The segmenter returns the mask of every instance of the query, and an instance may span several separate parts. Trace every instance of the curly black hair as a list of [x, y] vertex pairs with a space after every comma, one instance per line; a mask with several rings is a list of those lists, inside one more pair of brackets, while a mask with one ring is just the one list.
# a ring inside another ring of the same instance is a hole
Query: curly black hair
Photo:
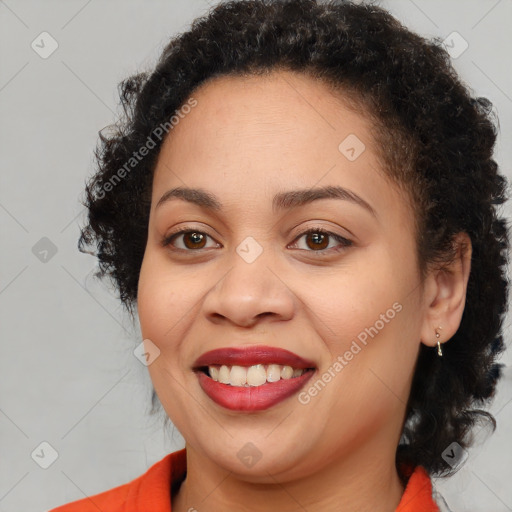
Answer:
[[238, 76], [267, 73], [281, 69], [303, 73], [333, 87], [371, 119], [386, 175], [409, 192], [415, 212], [418, 258], [422, 277], [429, 266], [447, 264], [453, 257], [453, 238], [458, 232], [467, 232], [472, 242], [472, 259], [464, 312], [457, 333], [444, 345], [441, 359], [431, 348], [421, 345], [396, 458], [397, 468], [405, 464], [424, 466], [431, 475], [448, 476], [454, 472], [443, 459], [442, 453], [454, 440], [463, 447], [471, 446], [471, 433], [479, 419], [496, 429], [495, 417], [481, 408], [493, 398], [502, 367], [496, 361], [505, 347], [502, 332], [509, 285], [506, 276], [509, 241], [508, 227], [496, 208], [506, 201], [506, 182], [492, 156], [497, 133], [492, 105], [486, 98], [474, 97], [457, 75], [439, 38], [428, 40], [408, 30], [384, 9], [370, 4], [357, 5], [349, 1], [293, 0], [243, 0], [220, 3], [204, 16], [195, 20], [189, 30], [171, 39], [151, 72], [141, 72], [122, 81], [119, 88], [123, 113], [106, 135], [101, 130], [95, 154], [99, 169], [86, 185], [84, 205], [88, 208], [88, 224], [82, 229], [78, 245], [80, 251], [95, 254], [99, 261], [98, 277], [109, 277], [119, 292], [120, 300], [132, 315], [136, 302], [139, 273], [146, 245], [153, 173], [162, 141], [162, 126], [171, 137], [172, 119], [202, 83], [224, 75]]

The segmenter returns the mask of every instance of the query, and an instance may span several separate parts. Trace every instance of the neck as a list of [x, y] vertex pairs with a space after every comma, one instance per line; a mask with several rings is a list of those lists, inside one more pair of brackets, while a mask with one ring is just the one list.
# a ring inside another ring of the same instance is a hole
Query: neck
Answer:
[[211, 512], [224, 512], [228, 510], [263, 512], [270, 508], [286, 512], [301, 510], [315, 510], [315, 512], [362, 512], [394, 512], [399, 504], [404, 488], [396, 470], [394, 453], [384, 453], [371, 443], [345, 457], [341, 457], [311, 474], [298, 479], [281, 482], [280, 475], [269, 475], [269, 483], [255, 483], [244, 481], [232, 473], [223, 469], [201, 454], [187, 445], [187, 476], [172, 501], [172, 512], [185, 512], [207, 510]]

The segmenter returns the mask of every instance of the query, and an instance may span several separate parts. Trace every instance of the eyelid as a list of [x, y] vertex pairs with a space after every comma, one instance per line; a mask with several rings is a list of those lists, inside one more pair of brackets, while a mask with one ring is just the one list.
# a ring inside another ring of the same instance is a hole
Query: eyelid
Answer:
[[[353, 241], [337, 233], [326, 229], [320, 226], [310, 226], [299, 231], [291, 243], [287, 247], [291, 245], [296, 245], [301, 238], [311, 233], [321, 233], [337, 241], [343, 247], [339, 248], [322, 249], [317, 251], [311, 250], [299, 249], [300, 251], [313, 253], [318, 256], [331, 255], [332, 253], [341, 252], [349, 247], [353, 246]], [[193, 226], [182, 226], [169, 234], [164, 236], [161, 241], [161, 245], [164, 247], [172, 246], [173, 239], [185, 234], [193, 232], [197, 232], [210, 238], [219, 244], [211, 235], [206, 232]], [[189, 249], [183, 249], [174, 247], [171, 250], [184, 253], [200, 253], [209, 248]]]
[[[212, 236], [202, 229], [198, 229], [191, 226], [185, 226], [177, 229], [168, 234], [163, 236], [161, 240], [161, 245], [164, 247], [170, 246], [173, 239], [185, 234], [193, 232], [199, 233], [205, 235], [213, 240], [215, 240], [213, 236]], [[173, 250], [193, 253], [194, 252], [200, 252], [201, 249], [194, 250], [190, 250], [175, 248]], [[218, 244], [220, 243], [214, 241]]]
[[319, 226], [315, 226], [301, 230], [294, 239], [291, 245], [297, 245], [298, 241], [305, 236], [311, 233], [319, 233], [327, 236], [337, 241], [339, 246], [341, 243], [341, 248], [337, 247], [328, 249], [318, 250], [319, 251], [299, 249], [300, 250], [306, 252], [312, 253], [320, 257], [324, 255], [328, 256], [334, 253], [341, 252], [345, 250], [349, 247], [353, 246], [353, 241], [335, 232], [331, 231]]

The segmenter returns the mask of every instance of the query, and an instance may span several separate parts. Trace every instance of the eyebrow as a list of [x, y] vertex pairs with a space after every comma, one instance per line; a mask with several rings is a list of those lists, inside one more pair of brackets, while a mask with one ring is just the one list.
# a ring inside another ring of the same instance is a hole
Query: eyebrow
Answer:
[[[377, 217], [376, 212], [370, 204], [353, 192], [345, 188], [338, 186], [326, 186], [317, 188], [292, 190], [276, 194], [273, 199], [272, 206], [274, 213], [282, 210], [295, 208], [323, 199], [333, 199], [346, 200], [356, 204], [364, 208], [368, 211], [375, 217]], [[162, 195], [155, 208], [157, 208], [164, 203], [174, 199], [181, 199], [210, 210], [219, 211], [224, 207], [216, 196], [202, 189], [185, 187], [178, 187], [169, 190]]]

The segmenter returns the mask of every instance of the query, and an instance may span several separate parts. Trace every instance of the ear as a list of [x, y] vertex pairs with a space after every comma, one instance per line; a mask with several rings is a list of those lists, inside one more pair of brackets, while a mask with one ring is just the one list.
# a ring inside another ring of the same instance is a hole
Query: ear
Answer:
[[[425, 313], [421, 331], [421, 341], [428, 346], [436, 346], [438, 340], [443, 343], [450, 339], [456, 332], [460, 324], [465, 305], [467, 285], [470, 273], [472, 249], [471, 241], [467, 233], [461, 232], [456, 235], [453, 240], [456, 255], [453, 261], [439, 269], [432, 270], [426, 277], [424, 289], [424, 301]], [[436, 329], [440, 336], [436, 338]]]

